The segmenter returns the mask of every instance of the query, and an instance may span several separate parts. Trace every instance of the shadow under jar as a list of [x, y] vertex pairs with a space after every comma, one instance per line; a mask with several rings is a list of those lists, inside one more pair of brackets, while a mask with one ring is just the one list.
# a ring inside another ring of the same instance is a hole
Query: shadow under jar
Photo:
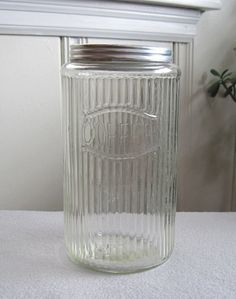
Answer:
[[173, 250], [176, 203], [176, 164], [178, 109], [178, 95], [180, 71], [176, 65], [171, 64], [172, 56], [171, 50], [165, 48], [89, 44], [85, 45], [72, 45], [70, 51], [70, 62], [62, 67], [64, 150], [64, 204], [65, 242], [68, 255], [73, 261], [101, 271], [120, 273], [135, 272], [156, 266], [167, 260]]

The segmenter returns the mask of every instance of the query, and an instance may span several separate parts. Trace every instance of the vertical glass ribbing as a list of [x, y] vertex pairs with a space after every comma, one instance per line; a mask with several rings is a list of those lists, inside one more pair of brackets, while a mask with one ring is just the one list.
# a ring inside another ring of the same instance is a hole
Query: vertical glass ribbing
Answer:
[[65, 221], [65, 238], [68, 254], [74, 260], [102, 270], [114, 272], [130, 272], [154, 266], [163, 262], [170, 254], [173, 248], [175, 207], [176, 203], [176, 165], [177, 115], [178, 105], [177, 100], [178, 80], [174, 77], [148, 75], [144, 76], [130, 76], [123, 74], [109, 76], [93, 73], [74, 77], [63, 76], [63, 87], [64, 107], [63, 111], [65, 148], [64, 153], [64, 199]]

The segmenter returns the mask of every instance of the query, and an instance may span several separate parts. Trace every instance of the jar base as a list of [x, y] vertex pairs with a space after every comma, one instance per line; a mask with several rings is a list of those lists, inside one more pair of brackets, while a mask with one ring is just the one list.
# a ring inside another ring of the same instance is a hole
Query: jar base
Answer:
[[67, 246], [67, 256], [75, 263], [88, 268], [99, 271], [112, 273], [123, 274], [143, 271], [152, 268], [159, 266], [167, 260], [171, 254], [172, 250], [166, 251], [166, 255], [161, 256], [157, 247], [153, 245], [150, 241], [148, 242], [141, 238], [139, 240], [135, 238], [136, 242], [129, 240], [132, 238], [117, 236], [103, 235], [103, 243], [99, 238], [94, 238], [84, 246]]
[[75, 258], [68, 254], [69, 259], [75, 264], [84, 268], [100, 272], [115, 274], [128, 274], [141, 272], [149, 270], [157, 267], [168, 261], [169, 257], [169, 256], [165, 258], [157, 263], [146, 266], [140, 267], [134, 267], [130, 268], [130, 266], [126, 267], [128, 266], [120, 267], [122, 266], [113, 266], [111, 265], [108, 267], [103, 266], [92, 263], [87, 262], [81, 259]]

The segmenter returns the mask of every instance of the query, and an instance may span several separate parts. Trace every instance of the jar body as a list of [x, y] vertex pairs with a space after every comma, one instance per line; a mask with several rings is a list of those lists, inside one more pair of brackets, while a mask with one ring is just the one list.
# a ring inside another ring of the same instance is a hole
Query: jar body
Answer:
[[159, 67], [158, 72], [150, 71], [112, 71], [82, 70], [76, 66], [66, 65], [62, 69], [64, 136], [64, 203], [65, 239], [68, 256], [74, 261], [96, 269], [111, 272], [134, 272], [161, 264], [169, 257], [172, 251], [174, 242], [174, 228], [176, 204], [176, 161], [177, 141], [178, 87], [179, 75], [175, 68]]

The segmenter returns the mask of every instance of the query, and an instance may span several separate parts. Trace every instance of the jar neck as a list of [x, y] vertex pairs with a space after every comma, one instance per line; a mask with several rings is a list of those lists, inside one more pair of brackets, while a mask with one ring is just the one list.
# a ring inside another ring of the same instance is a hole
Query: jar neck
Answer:
[[179, 68], [176, 65], [168, 63], [115, 63], [111, 62], [107, 63], [84, 63], [73, 62], [64, 65], [61, 71], [65, 74], [80, 73], [98, 73], [98, 75], [101, 73], [109, 73], [107, 74], [116, 73], [127, 73], [140, 74], [142, 77], [142, 74], [157, 75], [170, 77], [179, 77], [181, 73]]

